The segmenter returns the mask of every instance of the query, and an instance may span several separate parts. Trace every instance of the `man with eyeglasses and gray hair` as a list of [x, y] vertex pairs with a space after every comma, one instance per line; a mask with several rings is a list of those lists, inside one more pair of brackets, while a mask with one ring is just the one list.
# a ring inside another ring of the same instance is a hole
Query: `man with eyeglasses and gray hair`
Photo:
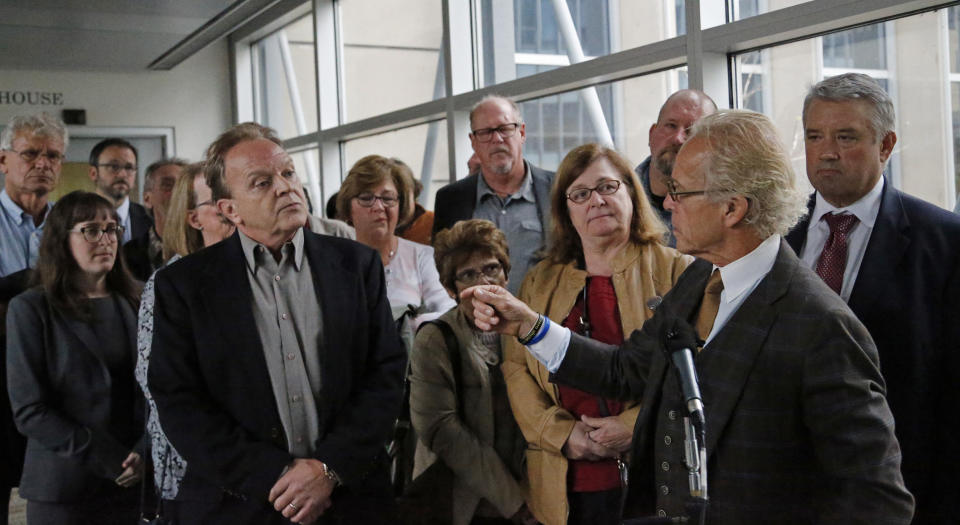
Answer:
[[146, 234], [153, 223], [145, 207], [129, 200], [129, 192], [136, 184], [138, 155], [136, 148], [129, 141], [119, 138], [107, 138], [96, 144], [91, 151], [89, 162], [90, 166], [89, 173], [90, 178], [96, 185], [95, 191], [114, 205], [124, 228], [121, 244], [125, 244], [131, 240]]
[[31, 267], [36, 260], [45, 217], [53, 204], [49, 199], [49, 194], [57, 187], [68, 140], [68, 134], [65, 126], [60, 119], [45, 113], [35, 115], [14, 116], [0, 134], [0, 170], [5, 174], [4, 187], [0, 195], [0, 277]]
[[526, 138], [525, 125], [518, 106], [512, 99], [496, 95], [488, 95], [475, 104], [470, 113], [471, 130], [469, 137], [480, 167], [476, 172], [439, 190], [436, 196], [433, 235], [461, 220], [474, 219], [488, 219], [506, 234], [512, 266], [509, 276], [509, 289], [516, 294], [527, 271], [537, 260], [536, 255], [544, 245], [550, 221], [550, 203], [549, 196], [554, 173], [534, 166], [523, 158], [523, 148]]

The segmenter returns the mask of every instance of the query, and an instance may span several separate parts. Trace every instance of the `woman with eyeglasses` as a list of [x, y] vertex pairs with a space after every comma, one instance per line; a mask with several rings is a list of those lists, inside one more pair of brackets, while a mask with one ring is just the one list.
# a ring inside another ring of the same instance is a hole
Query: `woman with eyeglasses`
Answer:
[[39, 251], [36, 274], [40, 284], [11, 300], [7, 320], [8, 332], [7, 365], [9, 397], [18, 430], [28, 438], [19, 495], [27, 500], [27, 524], [127, 524], [136, 522], [139, 500], [137, 486], [143, 472], [143, 447], [142, 398], [134, 379], [136, 314], [141, 291], [118, 255], [122, 230], [115, 208], [106, 199], [93, 193], [75, 191], [60, 199], [49, 213]]
[[[616, 345], [651, 316], [658, 301], [669, 290], [692, 259], [664, 245], [665, 228], [655, 213], [627, 161], [613, 150], [592, 142], [569, 151], [557, 170], [551, 196], [552, 227], [547, 258], [529, 271], [517, 297], [545, 315], [582, 335]], [[514, 415], [527, 440], [526, 464], [531, 486], [530, 506], [539, 520], [547, 524], [619, 524], [625, 468], [639, 405], [605, 399], [549, 381], [550, 373], [513, 338], [506, 338], [504, 371]]]
[[[235, 226], [218, 212], [212, 197], [212, 192], [204, 178], [203, 163], [197, 162], [184, 167], [173, 188], [169, 202], [163, 242], [164, 267], [196, 251], [219, 242], [233, 234]], [[153, 331], [154, 287], [156, 272], [162, 271], [163, 266], [150, 276], [144, 288], [138, 318], [136, 378], [148, 402], [147, 427], [156, 493], [156, 506], [151, 500], [143, 510], [149, 514], [162, 515], [162, 500], [175, 500], [179, 492], [180, 482], [185, 474], [187, 464], [165, 436], [158, 420], [155, 404], [148, 388], [147, 377], [152, 346]]]
[[439, 508], [452, 509], [452, 516], [442, 516], [440, 521], [453, 524], [536, 523], [525, 503], [526, 488], [522, 465], [525, 443], [511, 412], [501, 369], [502, 355], [499, 334], [481, 332], [474, 326], [472, 304], [458, 300], [460, 291], [478, 284], [506, 285], [510, 266], [506, 236], [491, 221], [473, 219], [459, 222], [435, 235], [435, 257], [441, 280], [450, 296], [457, 299], [458, 306], [436, 320], [450, 329], [448, 335], [436, 324], [425, 324], [417, 335], [411, 356], [410, 401], [411, 421], [418, 437], [413, 473], [414, 479], [434, 461], [442, 461], [453, 472], [452, 501], [435, 503]]
[[[349, 171], [340, 188], [337, 203], [338, 218], [345, 221], [356, 229], [356, 240], [378, 251], [384, 266], [387, 294], [397, 320], [407, 312], [414, 317], [410, 327], [416, 327], [423, 321], [435, 318], [456, 305], [441, 285], [434, 262], [433, 248], [398, 237], [395, 232], [398, 219], [409, 215], [413, 205], [409, 197], [413, 193], [408, 183], [413, 177], [406, 165], [379, 155], [369, 155], [358, 160]], [[412, 330], [405, 330], [408, 343], [412, 337]]]

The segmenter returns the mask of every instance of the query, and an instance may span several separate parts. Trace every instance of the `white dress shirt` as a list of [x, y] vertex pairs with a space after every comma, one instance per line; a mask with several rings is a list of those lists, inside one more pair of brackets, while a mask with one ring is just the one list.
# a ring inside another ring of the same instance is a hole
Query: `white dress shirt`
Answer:
[[130, 218], [130, 200], [128, 196], [116, 209], [118, 215], [120, 219], [120, 224], [124, 229], [120, 243], [122, 245], [130, 241], [132, 237], [131, 223]]
[[[770, 271], [775, 263], [781, 242], [781, 235], [775, 234], [766, 239], [750, 253], [722, 267], [718, 267], [724, 286], [716, 319], [707, 340], [707, 345], [729, 320], [759, 283]], [[551, 322], [547, 332], [541, 340], [527, 347], [532, 354], [552, 372], [557, 371], [565, 356], [570, 340], [570, 330], [558, 324]]]
[[847, 244], [848, 252], [840, 295], [845, 302], [849, 301], [866, 249], [868, 242], [876, 221], [879, 211], [883, 187], [885, 183], [882, 175], [873, 188], [864, 196], [849, 206], [838, 208], [826, 201], [818, 192], [815, 198], [815, 207], [810, 219], [805, 243], [799, 255], [805, 265], [814, 270], [830, 233], [829, 227], [823, 216], [828, 213], [849, 213], [855, 215], [859, 222], [853, 226], [847, 236]]

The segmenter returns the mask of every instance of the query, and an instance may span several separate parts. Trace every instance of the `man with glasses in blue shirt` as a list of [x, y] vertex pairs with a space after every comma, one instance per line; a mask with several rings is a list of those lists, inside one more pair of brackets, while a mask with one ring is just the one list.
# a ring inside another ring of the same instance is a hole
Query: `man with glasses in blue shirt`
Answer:
[[62, 122], [55, 117], [43, 113], [38, 115], [16, 116], [10, 120], [0, 136], [0, 169], [5, 175], [4, 187], [0, 195], [0, 278], [32, 266], [35, 262], [46, 215], [53, 203], [49, 201], [49, 195], [56, 188], [60, 175], [64, 153], [68, 142], [67, 130]]
[[536, 254], [544, 245], [550, 221], [550, 206], [549, 195], [554, 173], [538, 168], [523, 159], [523, 148], [526, 138], [525, 126], [518, 105], [512, 100], [498, 95], [489, 95], [480, 100], [470, 112], [471, 144], [479, 163], [479, 170], [437, 191], [433, 233], [449, 227], [458, 221], [469, 219], [488, 219], [506, 234], [512, 265], [509, 276], [509, 289], [516, 294], [528, 269], [537, 262]]
[[153, 223], [144, 206], [129, 201], [129, 192], [135, 185], [138, 170], [137, 166], [138, 156], [136, 148], [128, 141], [118, 138], [107, 138], [95, 145], [91, 151], [89, 176], [96, 186], [95, 191], [115, 205], [124, 230], [121, 244], [125, 244], [131, 240], [147, 233]]

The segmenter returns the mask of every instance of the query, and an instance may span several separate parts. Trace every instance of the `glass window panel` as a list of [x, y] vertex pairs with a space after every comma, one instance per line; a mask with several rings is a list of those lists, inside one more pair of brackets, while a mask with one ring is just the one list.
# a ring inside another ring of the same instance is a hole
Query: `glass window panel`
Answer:
[[[536, 69], [519, 67], [523, 65], [555, 65], [568, 63], [567, 47], [561, 34], [553, 0], [515, 0], [511, 3], [497, 0], [480, 0], [478, 34], [482, 76], [481, 82], [485, 87], [535, 73]], [[565, 4], [573, 21], [580, 46], [587, 60], [615, 52], [671, 38], [683, 33], [683, 0], [566, 0]], [[620, 35], [615, 42], [612, 35]]]
[[[649, 127], [655, 122], [662, 102], [674, 91], [681, 88], [679, 70], [673, 70], [601, 85], [595, 87], [599, 99], [603, 117], [618, 150], [629, 158], [633, 165], [638, 164], [649, 155], [648, 136]], [[602, 140], [601, 134], [594, 129], [594, 120], [590, 114], [589, 105], [585, 104], [582, 90], [524, 101], [520, 105], [526, 124], [527, 139], [524, 148], [524, 157], [530, 162], [545, 169], [554, 170], [569, 150], [584, 143]]]
[[415, 2], [400, 2], [393, 0], [339, 1], [343, 55], [343, 76], [344, 120], [349, 122], [396, 110], [445, 96], [445, 85], [442, 67], [442, 0], [419, 0]]
[[733, 20], [739, 20], [781, 9], [801, 4], [813, 0], [733, 0]]
[[324, 203], [322, 197], [315, 195], [312, 186], [312, 181], [318, 180], [319, 168], [319, 153], [317, 149], [312, 149], [289, 154], [293, 160], [296, 172], [300, 178], [306, 192], [310, 204], [311, 214], [323, 216]]
[[948, 31], [950, 55], [950, 73], [960, 73], [960, 53], [957, 52], [960, 47], [960, 7], [955, 6], [947, 9], [949, 32]]
[[286, 26], [282, 29], [254, 43], [253, 48], [257, 63], [258, 78], [256, 79], [259, 97], [256, 103], [256, 120], [277, 130], [278, 134], [285, 139], [312, 132], [317, 130], [317, 102], [315, 47], [312, 15], [306, 15]]
[[[424, 184], [424, 194], [420, 197], [420, 202], [426, 201], [425, 207], [432, 210], [435, 192], [452, 180], [449, 171], [445, 119], [429, 123], [343, 142], [341, 148], [344, 161], [344, 177], [354, 163], [362, 157], [373, 154], [400, 159], [410, 167], [414, 174]], [[467, 173], [465, 164], [459, 172], [461, 177]]]
[[[808, 87], [828, 76], [851, 70], [870, 73], [891, 96], [895, 106], [898, 142], [887, 168], [889, 180], [904, 191], [944, 207], [954, 200], [944, 191], [951, 186], [945, 177], [955, 177], [956, 137], [937, 137], [931, 135], [960, 129], [955, 116], [958, 93], [944, 78], [938, 66], [950, 58], [943, 55], [942, 42], [947, 42], [937, 12], [929, 12], [892, 21], [765, 49], [760, 52], [758, 62], [756, 52], [736, 56], [736, 65], [740, 82], [736, 105], [740, 107], [760, 109], [774, 120], [789, 151], [798, 177], [806, 183], [804, 140], [802, 125], [802, 104]], [[900, 59], [888, 60], [887, 48]], [[945, 107], [952, 97], [954, 107]], [[817, 60], [820, 52], [824, 58], [822, 64]]]

